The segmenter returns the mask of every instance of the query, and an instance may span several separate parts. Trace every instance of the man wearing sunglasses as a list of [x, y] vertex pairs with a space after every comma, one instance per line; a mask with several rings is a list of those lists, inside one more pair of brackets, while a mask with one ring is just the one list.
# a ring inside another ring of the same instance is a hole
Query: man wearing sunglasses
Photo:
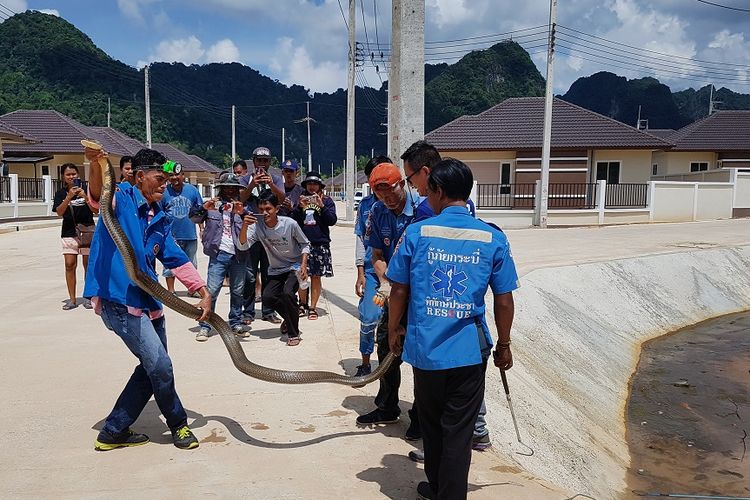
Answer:
[[[389, 294], [390, 286], [385, 274], [389, 261], [395, 252], [397, 243], [407, 226], [414, 220], [417, 207], [422, 199], [410, 200], [412, 194], [406, 190], [406, 182], [398, 168], [390, 163], [381, 163], [373, 169], [368, 181], [379, 200], [372, 206], [365, 236], [365, 245], [370, 247], [372, 254], [372, 264], [380, 283], [377, 303], [384, 306], [383, 317], [376, 332], [377, 352], [378, 360], [382, 361], [389, 351], [387, 336], [388, 310], [385, 300]], [[378, 393], [375, 399], [376, 409], [357, 418], [357, 423], [361, 425], [394, 423], [398, 421], [401, 411], [398, 404], [399, 400], [398, 392], [401, 379], [400, 367], [401, 363], [400, 359], [395, 362], [381, 379]], [[410, 431], [418, 432], [410, 427]]]

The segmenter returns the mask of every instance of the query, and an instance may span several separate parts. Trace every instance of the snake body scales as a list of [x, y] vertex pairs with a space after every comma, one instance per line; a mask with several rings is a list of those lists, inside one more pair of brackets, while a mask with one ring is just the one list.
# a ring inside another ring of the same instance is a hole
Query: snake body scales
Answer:
[[[306, 371], [273, 369], [254, 363], [247, 358], [241, 344], [227, 323], [217, 313], [211, 312], [207, 322], [220, 336], [235, 367], [241, 372], [253, 378], [273, 383], [294, 384], [332, 383], [357, 387], [361, 387], [379, 379], [388, 369], [396, 357], [390, 352], [376, 370], [367, 376], [353, 377], [326, 371]], [[191, 319], [198, 319], [202, 311], [195, 306], [176, 297], [145, 273], [138, 266], [133, 248], [113, 212], [112, 205], [115, 186], [115, 170], [107, 158], [101, 158], [100, 163], [103, 173], [103, 183], [100, 202], [102, 219], [106, 228], [122, 256], [129, 277], [136, 285], [171, 309]], [[103, 149], [97, 142], [83, 140], [81, 145], [93, 149]]]

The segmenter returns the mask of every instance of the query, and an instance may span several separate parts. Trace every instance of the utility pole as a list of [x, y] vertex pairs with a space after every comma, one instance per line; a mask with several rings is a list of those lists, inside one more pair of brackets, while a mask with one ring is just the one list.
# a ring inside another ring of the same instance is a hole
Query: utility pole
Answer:
[[310, 102], [306, 100], [306, 108], [307, 110], [306, 117], [295, 121], [297, 123], [306, 122], [307, 124], [308, 153], [308, 162], [307, 167], [308, 173], [312, 167], [311, 146], [310, 123], [316, 121], [310, 117]]
[[424, 138], [424, 48], [425, 0], [392, 0], [392, 53], [388, 84], [388, 122], [389, 156], [395, 161], [400, 162], [399, 158], [403, 151], [414, 142]]
[[716, 104], [720, 104], [723, 102], [721, 101], [715, 101], [713, 98], [714, 85], [712, 84], [711, 83], [710, 96], [710, 100], [708, 117], [716, 111], [715, 106]]
[[111, 100], [108, 96], [108, 102], [107, 121], [107, 127], [110, 128], [111, 126]]
[[349, 0], [349, 18], [348, 22], [349, 32], [349, 60], [348, 75], [347, 98], [347, 145], [345, 171], [346, 179], [345, 187], [346, 189], [346, 220], [354, 220], [354, 211], [353, 200], [354, 196], [356, 172], [355, 149], [355, 85], [356, 55], [355, 34], [356, 14], [355, 10], [356, 0]]
[[546, 85], [543, 140], [540, 191], [540, 197], [537, 201], [535, 213], [536, 223], [542, 228], [547, 228], [548, 210], [549, 186], [550, 152], [551, 146], [551, 133], [553, 102], [553, 74], [554, 64], [557, 0], [550, 0], [550, 9], [546, 79]]
[[231, 153], [233, 162], [237, 158], [236, 153], [236, 116], [235, 111], [236, 113], [235, 105], [232, 105], [231, 110], [231, 116], [232, 124], [231, 122], [232, 140], [232, 153]]
[[150, 101], [149, 65], [146, 65], [144, 70], [145, 80], [145, 101], [146, 123], [146, 135], [147, 145], [149, 149], [152, 147], [151, 126]]
[[282, 128], [281, 132], [281, 136], [282, 154], [281, 161], [282, 165], [285, 160], [285, 128]]

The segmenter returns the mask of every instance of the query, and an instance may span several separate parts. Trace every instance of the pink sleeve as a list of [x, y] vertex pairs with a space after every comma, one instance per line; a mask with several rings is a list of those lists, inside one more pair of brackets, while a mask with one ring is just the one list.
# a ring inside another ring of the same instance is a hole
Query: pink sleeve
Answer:
[[206, 285], [196, 269], [191, 262], [188, 262], [176, 268], [171, 270], [175, 277], [187, 288], [190, 293], [192, 293]]
[[[90, 188], [87, 194], [88, 196], [88, 203], [91, 208], [98, 211], [101, 208], [99, 200], [95, 200], [91, 197]], [[116, 197], [113, 197], [112, 204], [113, 210], [116, 206]]]

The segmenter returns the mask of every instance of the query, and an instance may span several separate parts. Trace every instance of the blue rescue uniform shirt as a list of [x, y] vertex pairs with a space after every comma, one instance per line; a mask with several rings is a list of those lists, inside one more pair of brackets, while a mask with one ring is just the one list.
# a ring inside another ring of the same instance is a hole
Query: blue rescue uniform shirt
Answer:
[[[170, 224], [166, 215], [159, 204], [150, 205], [136, 187], [122, 182], [115, 194], [115, 208], [114, 213], [133, 248], [138, 266], [154, 280], [158, 280], [154, 265], [157, 258], [167, 269], [173, 269], [190, 262], [172, 234]], [[97, 225], [91, 247], [83, 297], [90, 298], [95, 296], [117, 303], [145, 310], [154, 311], [162, 308], [161, 303], [135, 285], [130, 279], [125, 268], [123, 260], [101, 218]], [[149, 212], [153, 206], [155, 213], [149, 222]]]
[[203, 199], [197, 188], [184, 182], [182, 190], [178, 193], [169, 183], [161, 200], [161, 204], [168, 217], [169, 222], [171, 223], [173, 236], [178, 240], [197, 240], [196, 228], [196, 224], [189, 219], [189, 215], [191, 208], [200, 208], [203, 204]]
[[474, 365], [482, 362], [482, 350], [493, 345], [485, 319], [485, 294], [489, 285], [494, 294], [508, 293], [518, 288], [518, 278], [507, 239], [502, 232], [479, 220], [474, 219], [466, 207], [446, 207], [438, 216], [411, 225], [406, 230], [396, 253], [390, 262], [386, 275], [391, 281], [410, 286], [407, 328], [402, 359], [416, 368], [427, 370], [439, 370]]
[[[369, 217], [369, 226], [365, 235], [365, 246], [374, 249], [379, 249], [383, 251], [385, 261], [388, 263], [393, 255], [397, 244], [407, 226], [415, 219], [416, 207], [409, 200], [407, 194], [407, 200], [401, 213], [397, 216], [381, 202], [383, 201], [377, 201], [372, 207]], [[416, 206], [424, 200], [421, 198], [417, 200]]]
[[365, 236], [367, 233], [370, 222], [369, 215], [373, 205], [378, 201], [374, 194], [370, 194], [361, 200], [358, 208], [354, 231], [355, 235], [361, 237], [363, 241], [365, 249], [364, 264], [364, 268], [365, 272], [373, 272], [372, 257], [372, 252]]

